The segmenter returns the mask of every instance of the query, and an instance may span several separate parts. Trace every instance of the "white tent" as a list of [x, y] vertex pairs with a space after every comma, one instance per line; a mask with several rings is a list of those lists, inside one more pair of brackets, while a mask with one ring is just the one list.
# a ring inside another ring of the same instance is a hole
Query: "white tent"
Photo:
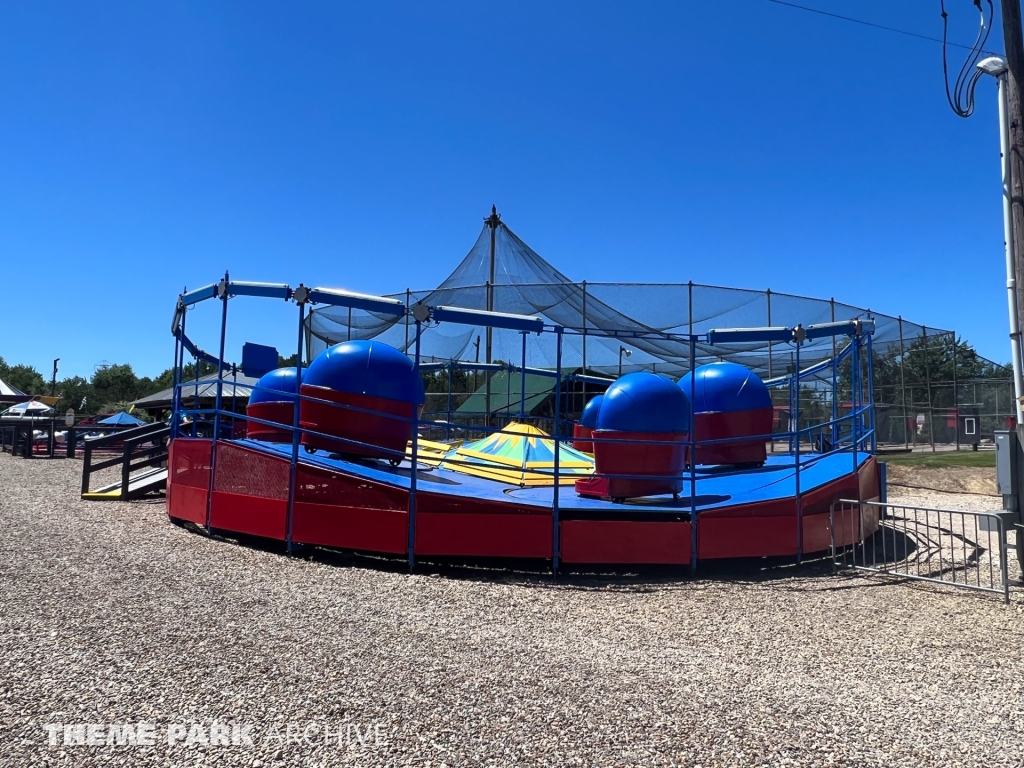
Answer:
[[24, 393], [6, 383], [6, 382], [0, 379], [0, 396], [15, 397], [24, 396]]

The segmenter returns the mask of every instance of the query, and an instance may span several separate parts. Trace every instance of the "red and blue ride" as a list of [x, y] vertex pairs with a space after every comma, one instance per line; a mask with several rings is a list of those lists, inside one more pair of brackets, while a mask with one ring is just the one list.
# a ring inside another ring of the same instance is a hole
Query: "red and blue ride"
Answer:
[[[211, 438], [191, 437], [178, 430], [170, 445], [167, 510], [173, 521], [189, 521], [205, 528], [276, 539], [287, 543], [404, 555], [412, 567], [416, 557], [502, 557], [575, 564], [676, 564], [694, 567], [703, 559], [814, 553], [869, 536], [879, 524], [870, 507], [861, 506], [862, 519], [844, 533], [830, 528], [830, 506], [839, 499], [878, 500], [884, 488], [875, 459], [870, 381], [863, 381], [861, 355], [870, 353], [872, 323], [858, 320], [804, 328], [735, 329], [670, 337], [673, 343], [689, 349], [689, 373], [679, 382], [655, 373], [628, 373], [590, 401], [572, 431], [577, 447], [594, 454], [594, 475], [577, 480], [574, 490], [562, 487], [557, 449], [543, 467], [522, 467], [523, 473], [551, 472], [551, 484], [525, 486], [454, 471], [446, 447], [423, 439], [453, 426], [425, 418], [420, 339], [425, 324], [446, 324], [503, 329], [522, 333], [522, 381], [529, 372], [554, 379], [548, 421], [554, 442], [571, 441], [564, 395], [568, 378], [561, 365], [563, 338], [579, 332], [538, 318], [449, 307], [408, 306], [397, 300], [335, 290], [225, 281], [181, 296], [175, 318], [176, 382], [180, 386], [186, 353], [225, 372], [231, 365], [199, 349], [184, 333], [184, 316], [206, 300], [223, 300], [222, 341], [225, 337], [228, 299], [243, 295], [287, 299], [298, 306], [302, 331], [307, 304], [319, 303], [391, 317], [409, 326], [410, 342], [404, 351], [372, 339], [345, 341], [320, 353], [304, 368], [262, 369], [244, 418], [223, 409], [219, 390], [213, 409], [175, 399], [175, 425], [185, 416], [213, 423]], [[698, 365], [697, 350], [766, 339], [794, 356], [793, 373], [767, 383], [735, 362]], [[831, 419], [809, 424], [799, 413], [800, 382], [835, 383], [840, 364], [850, 367], [852, 402], [843, 414], [833, 396]], [[837, 356], [801, 371], [799, 354], [806, 338], [848, 337]], [[792, 431], [772, 435], [772, 388], [788, 392]], [[556, 365], [546, 370], [527, 368], [527, 340], [530, 333], [540, 333]], [[486, 415], [458, 426], [466, 433], [498, 431]], [[240, 440], [221, 421], [245, 418], [248, 436]], [[769, 455], [765, 446], [773, 439], [787, 440], [791, 450]], [[662, 345], [670, 334], [635, 331], [637, 345], [649, 336]], [[519, 418], [530, 419], [522, 386]], [[252, 344], [274, 359], [277, 351]]]

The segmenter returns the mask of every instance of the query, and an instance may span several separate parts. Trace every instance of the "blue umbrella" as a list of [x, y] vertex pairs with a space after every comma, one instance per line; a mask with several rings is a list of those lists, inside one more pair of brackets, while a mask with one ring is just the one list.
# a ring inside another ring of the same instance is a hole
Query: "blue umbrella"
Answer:
[[99, 421], [98, 424], [111, 425], [140, 425], [146, 422], [122, 411]]

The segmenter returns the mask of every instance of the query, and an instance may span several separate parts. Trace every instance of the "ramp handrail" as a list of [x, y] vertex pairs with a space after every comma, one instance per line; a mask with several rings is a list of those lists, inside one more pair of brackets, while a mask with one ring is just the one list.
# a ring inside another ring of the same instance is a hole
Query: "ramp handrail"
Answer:
[[[162, 421], [130, 427], [126, 429], [114, 429], [108, 434], [93, 436], [87, 436], [83, 438], [83, 443], [90, 448], [103, 447], [126, 440], [142, 436], [147, 436], [168, 428]], [[95, 429], [102, 429], [104, 425], [95, 425]], [[87, 428], [80, 425], [79, 429]]]
[[[106, 435], [95, 437], [86, 437], [83, 442], [84, 446], [82, 483], [81, 491], [83, 495], [89, 493], [91, 476], [94, 472], [121, 464], [121, 498], [125, 498], [133, 471], [147, 467], [156, 466], [168, 460], [168, 449], [165, 439], [169, 437], [171, 430], [170, 426], [161, 422], [147, 424]], [[110, 446], [117, 443], [122, 443], [122, 454], [93, 464], [93, 448]]]

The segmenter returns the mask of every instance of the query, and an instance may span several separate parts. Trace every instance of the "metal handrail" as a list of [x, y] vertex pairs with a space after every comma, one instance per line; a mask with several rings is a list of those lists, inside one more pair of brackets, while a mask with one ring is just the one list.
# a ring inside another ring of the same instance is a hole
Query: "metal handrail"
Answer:
[[[95, 437], [87, 437], [83, 440], [84, 448], [81, 492], [85, 494], [89, 492], [92, 473], [121, 464], [122, 498], [127, 492], [132, 472], [142, 468], [157, 465], [167, 460], [168, 448], [163, 439], [171, 435], [171, 427], [161, 422], [145, 424], [112, 434]], [[116, 442], [122, 443], [122, 451], [121, 455], [93, 464], [92, 459], [94, 448], [108, 446]], [[149, 442], [154, 444], [140, 452], [136, 453], [137, 448]]]

